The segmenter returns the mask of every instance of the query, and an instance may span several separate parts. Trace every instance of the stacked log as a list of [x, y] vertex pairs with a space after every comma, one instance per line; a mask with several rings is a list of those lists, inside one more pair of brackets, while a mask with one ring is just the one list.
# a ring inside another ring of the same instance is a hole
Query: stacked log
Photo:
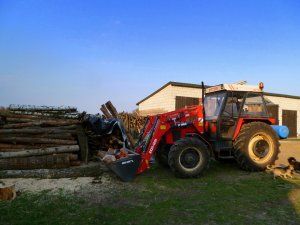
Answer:
[[108, 119], [112, 118], [116, 118], [120, 120], [125, 128], [126, 134], [130, 142], [132, 147], [134, 146], [134, 142], [130, 132], [127, 128], [125, 124], [124, 126], [124, 121], [122, 117], [118, 112], [114, 106], [111, 102], [111, 100], [100, 106], [100, 111], [102, 111], [103, 115], [104, 118]]
[[111, 134], [100, 137], [91, 131], [86, 131], [86, 132], [88, 139], [88, 143], [90, 154], [93, 156], [97, 156], [98, 151], [106, 151], [109, 149], [119, 149], [123, 147], [123, 143], [122, 134], [121, 136], [116, 128]]
[[136, 136], [139, 134], [144, 125], [146, 118], [147, 117], [141, 116], [137, 111], [131, 112], [133, 113], [124, 112], [118, 113], [116, 109], [111, 102], [112, 101], [108, 101], [108, 102], [102, 105], [101, 105], [100, 109], [103, 114], [103, 117], [107, 119], [116, 118], [120, 119], [122, 121], [125, 128], [131, 135]]
[[124, 112], [119, 113], [118, 116], [122, 120], [125, 127], [130, 133], [133, 137], [137, 138], [144, 125], [146, 117], [140, 116], [138, 112], [136, 112], [136, 111], [132, 113]]
[[80, 165], [79, 157], [78, 155], [80, 148], [78, 144], [78, 131], [80, 128], [79, 114], [76, 108], [70, 107], [56, 107], [11, 105], [6, 109], [0, 109], [0, 169], [39, 169], [62, 168], [69, 167], [75, 165]]

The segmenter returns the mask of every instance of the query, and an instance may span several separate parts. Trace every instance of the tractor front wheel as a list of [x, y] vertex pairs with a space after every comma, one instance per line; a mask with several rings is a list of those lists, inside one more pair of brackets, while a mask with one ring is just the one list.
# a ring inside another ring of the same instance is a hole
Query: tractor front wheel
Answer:
[[240, 167], [245, 170], [250, 171], [261, 171], [266, 169], [267, 165], [273, 164], [277, 158], [279, 153], [279, 143], [278, 138], [276, 133], [271, 126], [265, 123], [261, 122], [254, 122], [243, 125], [234, 143], [234, 152], [235, 158]]
[[194, 177], [201, 175], [203, 171], [204, 171], [208, 168], [210, 160], [210, 156], [209, 151], [206, 145], [200, 140], [196, 138], [190, 137], [186, 137], [175, 142], [171, 147], [168, 156], [168, 162], [171, 169], [175, 174], [175, 176], [183, 178]]
[[160, 165], [162, 165], [164, 167], [169, 167], [168, 160], [168, 154], [170, 150], [170, 145], [162, 144], [161, 144], [156, 151], [156, 158]]

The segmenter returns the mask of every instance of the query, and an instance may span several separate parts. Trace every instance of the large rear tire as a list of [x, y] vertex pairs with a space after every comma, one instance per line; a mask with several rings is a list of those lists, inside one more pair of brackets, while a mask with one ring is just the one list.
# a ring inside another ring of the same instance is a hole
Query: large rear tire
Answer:
[[235, 158], [240, 167], [245, 170], [250, 171], [261, 171], [266, 169], [267, 165], [272, 165], [278, 157], [279, 151], [279, 143], [278, 138], [276, 133], [271, 126], [265, 123], [261, 122], [253, 122], [244, 125], [241, 129], [239, 134], [234, 142], [234, 152]]
[[168, 162], [171, 169], [174, 172], [175, 176], [183, 178], [195, 177], [199, 176], [209, 167], [210, 157], [209, 151], [206, 145], [200, 140], [196, 138], [191, 137], [187, 137], [177, 141], [172, 145], [168, 155]]

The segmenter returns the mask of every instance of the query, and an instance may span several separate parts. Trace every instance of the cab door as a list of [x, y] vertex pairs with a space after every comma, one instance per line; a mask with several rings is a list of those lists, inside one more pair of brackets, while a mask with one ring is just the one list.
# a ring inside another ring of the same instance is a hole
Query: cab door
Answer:
[[223, 140], [232, 140], [234, 133], [237, 121], [238, 121], [240, 111], [240, 107], [242, 104], [243, 98], [244, 96], [240, 93], [238, 93], [228, 92], [227, 98], [225, 102], [224, 106], [219, 118], [218, 123], [218, 139], [222, 141]]

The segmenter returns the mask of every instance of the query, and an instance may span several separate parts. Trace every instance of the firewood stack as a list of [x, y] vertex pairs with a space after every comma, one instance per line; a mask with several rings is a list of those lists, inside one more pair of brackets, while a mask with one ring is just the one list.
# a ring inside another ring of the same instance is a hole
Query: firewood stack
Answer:
[[146, 117], [140, 116], [136, 111], [132, 113], [124, 112], [118, 113], [116, 109], [110, 101], [106, 102], [108, 103], [102, 105], [100, 109], [103, 113], [103, 117], [107, 119], [114, 118], [118, 118], [122, 121], [125, 128], [132, 136], [137, 137], [144, 125], [144, 124]]
[[78, 144], [78, 132], [80, 128], [79, 114], [76, 108], [68, 107], [44, 107], [11, 105], [6, 109], [0, 109], [0, 169], [38, 169], [63, 168], [80, 165], [79, 157], [78, 155], [80, 148]]
[[112, 101], [108, 101], [108, 102], [102, 105], [101, 104], [100, 110], [102, 111], [103, 115], [104, 118], [108, 119], [115, 118], [119, 119], [122, 123], [126, 131], [126, 135], [127, 135], [132, 147], [134, 146], [134, 142], [132, 136], [131, 137], [131, 132], [129, 128], [129, 123], [133, 121], [128, 120], [129, 117], [125, 117], [122, 115], [126, 115], [124, 113], [120, 115], [114, 106], [111, 102]]
[[126, 129], [130, 132], [133, 137], [137, 137], [144, 125], [146, 117], [141, 116], [136, 112], [130, 113], [126, 112], [122, 112], [118, 114], [119, 118], [121, 118], [123, 122]]

